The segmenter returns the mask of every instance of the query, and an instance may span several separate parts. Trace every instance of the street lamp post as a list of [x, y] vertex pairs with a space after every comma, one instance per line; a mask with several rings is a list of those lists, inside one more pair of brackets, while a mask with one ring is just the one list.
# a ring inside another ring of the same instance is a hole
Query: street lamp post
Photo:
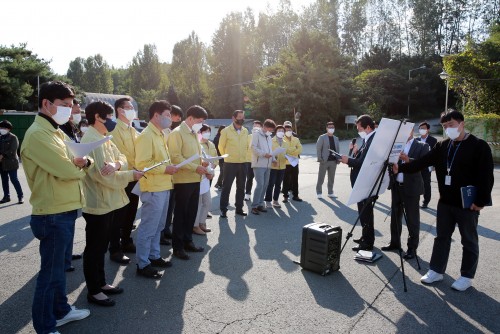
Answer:
[[[411, 78], [411, 72], [416, 70], [425, 69], [427, 68], [425, 67], [427, 66], [423, 65], [421, 67], [413, 69], [410, 69], [408, 72], [408, 82], [410, 82]], [[410, 88], [409, 86], [408, 97], [407, 113], [407, 117], [409, 120], [410, 114]]]
[[447, 112], [448, 108], [448, 101], [449, 83], [449, 75], [443, 68], [443, 73], [442, 71], [439, 75], [441, 79], [446, 81], [446, 88], [445, 105], [445, 110], [443, 111]]

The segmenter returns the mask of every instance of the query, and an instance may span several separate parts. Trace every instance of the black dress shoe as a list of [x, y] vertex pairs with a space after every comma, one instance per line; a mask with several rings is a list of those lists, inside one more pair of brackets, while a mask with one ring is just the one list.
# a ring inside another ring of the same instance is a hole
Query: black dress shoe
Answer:
[[75, 271], [75, 267], [71, 266], [65, 269], [66, 272], [71, 272]]
[[390, 243], [385, 246], [381, 247], [381, 250], [384, 251], [397, 251], [401, 249], [401, 246], [395, 245]]
[[4, 197], [1, 201], [0, 199], [0, 204], [6, 203], [11, 201], [10, 197]]
[[203, 252], [204, 250], [204, 248], [202, 247], [198, 247], [192, 242], [190, 242], [184, 245], [184, 250], [190, 252]]
[[22, 197], [18, 199], [18, 204], [23, 204], [24, 203], [24, 199]]
[[157, 259], [149, 259], [150, 262], [152, 266], [156, 267], [167, 268], [172, 266], [172, 263], [169, 261], [165, 260], [161, 257]]
[[269, 211], [262, 206], [258, 206], [257, 209], [259, 212], [267, 212]]
[[372, 251], [373, 249], [373, 245], [359, 244], [359, 246], [353, 247], [352, 250], [354, 251], [358, 251], [362, 250], [367, 251]]
[[251, 214], [259, 215], [260, 214], [258, 209], [256, 208], [252, 208], [251, 212], [253, 213]]
[[415, 250], [414, 250], [410, 248], [409, 248], [405, 255], [404, 254], [403, 258], [409, 260], [407, 259], [411, 259], [415, 258], [416, 254]]
[[120, 294], [124, 292], [124, 289], [120, 287], [114, 287], [110, 289], [105, 289], [101, 288], [101, 292], [102, 292], [107, 295], [113, 295]]
[[236, 210], [236, 212], [235, 212], [237, 215], [246, 216], [248, 215], [247, 212], [246, 212], [242, 210]]
[[96, 299], [95, 297], [91, 295], [87, 295], [87, 299], [89, 303], [91, 303], [102, 306], [113, 306], [115, 305], [115, 301], [111, 299], [108, 298], [103, 300]]
[[121, 264], [126, 265], [130, 263], [130, 259], [121, 252], [116, 252], [112, 254], [110, 254], [110, 260], [117, 263]]
[[288, 196], [286, 196], [284, 197], [282, 202], [284, 203], [288, 203], [289, 201], [288, 200]]
[[72, 260], [77, 260], [82, 259], [82, 255], [80, 254], [73, 254], [72, 256]]
[[422, 210], [423, 209], [427, 209], [428, 207], [429, 206], [425, 203], [421, 205]]
[[174, 250], [172, 255], [180, 259], [185, 260], [189, 260], [190, 258], [188, 254], [183, 250], [182, 249], [180, 250]]
[[162, 277], [162, 274], [160, 273], [150, 265], [147, 265], [147, 266], [141, 269], [137, 266], [137, 271], [136, 269], [137, 274], [148, 278], [158, 279]]
[[221, 211], [220, 219], [221, 218], [228, 218], [227, 215], [227, 210], [225, 211]]
[[299, 197], [298, 196], [296, 197], [291, 198], [295, 201], [300, 202], [304, 201]]
[[353, 242], [357, 244], [360, 244], [363, 240], [362, 236], [361, 238], [357, 239], [353, 239]]

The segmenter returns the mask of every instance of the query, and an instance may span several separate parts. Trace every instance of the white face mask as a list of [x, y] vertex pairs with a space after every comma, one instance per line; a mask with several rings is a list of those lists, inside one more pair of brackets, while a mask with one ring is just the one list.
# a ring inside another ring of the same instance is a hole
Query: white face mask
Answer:
[[57, 106], [57, 109], [56, 114], [52, 115], [53, 120], [59, 125], [62, 125], [68, 122], [71, 115], [71, 111], [72, 109], [71, 107]]
[[285, 134], [284, 132], [280, 131], [281, 132], [277, 132], [276, 135], [278, 138], [283, 138]]
[[260, 127], [254, 127], [253, 130], [253, 132], [258, 132], [260, 129]]
[[328, 128], [327, 130], [329, 134], [333, 134], [335, 131], [335, 129], [333, 128]]
[[451, 140], [455, 140], [456, 139], [460, 136], [460, 131], [459, 133], [458, 127], [456, 128], [448, 128], [445, 130], [446, 134]]
[[202, 133], [202, 138], [206, 140], [209, 140], [211, 136], [211, 133], [209, 132], [206, 132]]
[[367, 135], [366, 132], [362, 131], [357, 133], [359, 134], [358, 135], [363, 139], [365, 139]]
[[291, 137], [293, 133], [293, 132], [289, 130], [290, 131], [286, 131], [285, 134], [287, 137]]
[[203, 126], [203, 124], [201, 123], [196, 123], [198, 124], [194, 124], [192, 127], [192, 130], [196, 133], [198, 133]]
[[125, 109], [125, 116], [129, 122], [132, 122], [136, 117], [136, 113], [134, 109], [129, 110]]
[[82, 133], [86, 133], [88, 129], [88, 127], [84, 126], [83, 125], [80, 129], [80, 130]]
[[425, 129], [419, 129], [419, 132], [421, 136], [423, 136], [427, 134], [427, 130]]
[[72, 117], [72, 122], [76, 125], [78, 125], [81, 120], [82, 119], [81, 114], [73, 114]]
[[9, 131], [8, 129], [7, 129], [0, 129], [0, 135], [5, 135], [10, 132]]
[[267, 131], [265, 134], [268, 136], [271, 136], [272, 134], [272, 132], [271, 131]]

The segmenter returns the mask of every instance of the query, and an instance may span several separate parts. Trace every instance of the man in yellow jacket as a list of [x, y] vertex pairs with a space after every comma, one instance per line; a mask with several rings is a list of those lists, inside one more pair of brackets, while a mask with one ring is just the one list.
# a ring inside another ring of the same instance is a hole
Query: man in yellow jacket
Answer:
[[[119, 98], [115, 103], [116, 127], [111, 133], [113, 142], [117, 147], [120, 152], [126, 156], [127, 162], [128, 170], [134, 170], [135, 166], [135, 147], [138, 134], [137, 130], [132, 126], [132, 122], [136, 117], [136, 113], [130, 97]], [[119, 263], [122, 257], [120, 253], [135, 253], [136, 249], [132, 239], [131, 234], [137, 211], [139, 199], [137, 195], [133, 194], [132, 190], [138, 181], [132, 181], [127, 184], [125, 191], [130, 202], [120, 210], [119, 214], [122, 218], [117, 220], [117, 225], [112, 227], [110, 244], [109, 247], [110, 254], [115, 254], [112, 260]]]
[[[266, 207], [273, 207], [280, 208], [281, 206], [278, 201], [279, 195], [281, 188], [284, 176], [286, 165], [288, 161], [285, 155], [288, 153], [284, 152], [275, 156], [272, 165], [270, 173], [269, 181], [265, 197]], [[281, 148], [288, 149], [289, 147], [288, 142], [284, 141], [285, 133], [285, 128], [281, 125], [277, 125], [275, 130], [276, 134], [272, 140], [272, 151], [274, 152], [277, 148]], [[272, 204], [270, 203], [272, 198]]]
[[248, 147], [248, 130], [243, 126], [244, 120], [244, 112], [241, 110], [235, 110], [232, 117], [233, 123], [222, 130], [218, 147], [221, 155], [228, 154], [229, 156], [224, 159], [224, 177], [223, 188], [221, 193], [220, 202], [221, 218], [227, 218], [227, 208], [229, 204], [229, 197], [234, 180], [236, 179], [236, 193], [235, 197], [236, 209], [236, 214], [244, 216], [248, 215], [243, 209], [245, 191], [246, 171], [246, 166]]
[[91, 311], [84, 309], [78, 309], [68, 304], [66, 293], [65, 254], [72, 243], [77, 212], [84, 204], [82, 179], [86, 176], [85, 170], [91, 166], [92, 160], [85, 158], [75, 158], [70, 155], [64, 142], [67, 138], [58, 127], [69, 120], [75, 94], [72, 87], [62, 82], [47, 82], [40, 87], [39, 100], [39, 112], [34, 122], [27, 131], [21, 149], [23, 167], [31, 193], [30, 202], [33, 208], [30, 223], [33, 234], [40, 242], [39, 249], [41, 260], [40, 270], [37, 278], [32, 307], [33, 325], [37, 333], [57, 332], [55, 328], [71, 321], [80, 320], [88, 316]]
[[[299, 196], [298, 183], [299, 167], [299, 163], [294, 167], [287, 161], [284, 178], [283, 184], [283, 188], [282, 192], [284, 197], [283, 202], [288, 202], [289, 192], [291, 190], [293, 195], [292, 199], [295, 201], [302, 202], [302, 200]], [[290, 157], [298, 158], [302, 151], [302, 146], [299, 139], [293, 134], [292, 127], [292, 123], [289, 121], [285, 121], [283, 125], [285, 129], [285, 135], [284, 140], [288, 145], [287, 155], [292, 156]]]
[[204, 248], [195, 246], [192, 240], [193, 227], [195, 222], [198, 209], [201, 177], [203, 175], [210, 177], [212, 176], [207, 170], [208, 163], [202, 163], [201, 156], [201, 147], [198, 138], [198, 133], [203, 126], [203, 122], [208, 116], [207, 112], [201, 106], [195, 105], [189, 108], [186, 112], [186, 118], [181, 125], [171, 132], [167, 140], [168, 146], [171, 156], [172, 162], [177, 165], [192, 157], [197, 155], [196, 159], [182, 166], [173, 178], [175, 193], [175, 202], [172, 237], [173, 255], [184, 260], [188, 260], [189, 258], [185, 251], [192, 252], [202, 252]]
[[161, 258], [160, 253], [160, 236], [165, 224], [168, 208], [170, 192], [173, 187], [172, 176], [179, 170], [173, 164], [171, 157], [167, 148], [164, 130], [171, 126], [171, 106], [167, 101], [161, 100], [153, 103], [149, 109], [149, 124], [137, 138], [135, 161], [138, 169], [142, 170], [164, 162], [164, 164], [148, 171], [145, 177], [139, 180], [142, 204], [141, 213], [141, 222], [137, 230], [136, 245], [137, 273], [148, 278], [159, 278], [163, 276], [153, 267], [165, 268], [170, 267], [171, 263]]

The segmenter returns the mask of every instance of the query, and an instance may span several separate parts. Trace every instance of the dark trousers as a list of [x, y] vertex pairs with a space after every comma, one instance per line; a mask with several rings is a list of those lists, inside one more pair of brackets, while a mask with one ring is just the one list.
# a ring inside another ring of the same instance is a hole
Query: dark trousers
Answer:
[[111, 229], [115, 219], [120, 216], [118, 214], [119, 209], [103, 215], [97, 215], [85, 213], [82, 214], [86, 222], [86, 244], [83, 256], [83, 269], [89, 295], [95, 295], [101, 292], [100, 288], [106, 285], [105, 273], [104, 269], [105, 257], [111, 233]]
[[196, 219], [199, 202], [200, 182], [194, 183], [182, 183], [174, 185], [176, 200], [174, 212], [172, 238], [172, 245], [174, 250], [182, 250], [185, 244], [192, 241], [192, 231]]
[[395, 246], [401, 246], [402, 219], [403, 219], [403, 206], [406, 213], [407, 222], [406, 223], [408, 230], [408, 239], [407, 243], [408, 249], [417, 249], [419, 242], [420, 222], [419, 195], [413, 196], [406, 194], [404, 184], [402, 185], [396, 182], [391, 191], [392, 202], [391, 207], [391, 244]]
[[298, 189], [298, 185], [299, 165], [293, 167], [290, 165], [286, 165], [285, 173], [284, 174], [283, 187], [283, 191], [282, 191], [285, 198], [289, 197], [289, 192], [291, 189], [293, 196], [294, 197], [298, 197], [299, 192]]
[[229, 204], [229, 197], [231, 190], [232, 184], [236, 178], [236, 190], [235, 201], [236, 210], [242, 210], [243, 208], [244, 195], [245, 191], [246, 171], [246, 167], [245, 163], [232, 163], [224, 162], [224, 181], [220, 199], [220, 207], [221, 211], [226, 211]]
[[[369, 246], [373, 246], [375, 238], [374, 233], [374, 217], [373, 206], [372, 202], [369, 198], [357, 203], [358, 211], [360, 215], [360, 222], [362, 226], [362, 243]], [[367, 206], [362, 213], [362, 209], [366, 202]]]
[[437, 209], [436, 232], [437, 235], [434, 240], [434, 244], [430, 264], [430, 269], [438, 273], [443, 274], [446, 270], [450, 249], [452, 235], [457, 224], [461, 236], [462, 252], [461, 276], [469, 278], [474, 278], [478, 263], [479, 253], [477, 226], [478, 224], [479, 212], [452, 206], [439, 202]]
[[137, 181], [129, 183], [125, 189], [125, 191], [129, 200], [129, 203], [120, 209], [118, 209], [116, 214], [118, 217], [114, 221], [111, 230], [109, 249], [111, 255], [112, 254], [121, 251], [120, 244], [124, 245], [132, 242], [131, 233], [136, 216], [138, 207], [139, 197], [131, 192], [132, 190], [137, 182]]
[[225, 163], [223, 159], [219, 160], [219, 171], [220, 171], [216, 184], [216, 186], [221, 187], [223, 186], [224, 174], [224, 165]]
[[164, 229], [163, 229], [162, 233], [171, 233], [171, 228], [173, 216], [175, 205], [175, 191], [173, 188], [171, 191], [170, 189], [169, 205], [168, 207], [166, 221]]
[[279, 193], [280, 193], [285, 171], [284, 169], [280, 170], [276, 169], [272, 169], [271, 168], [269, 181], [265, 197], [265, 202], [270, 202], [272, 197], [272, 200], [277, 201], [279, 197]]
[[430, 202], [431, 198], [431, 177], [432, 173], [428, 171], [428, 169], [421, 171], [421, 173], [424, 185], [424, 191], [423, 200], [423, 204], [427, 204]]
[[3, 197], [6, 198], [10, 198], [9, 179], [9, 177], [12, 184], [13, 184], [17, 194], [18, 198], [19, 199], [23, 198], [23, 193], [17, 174], [17, 168], [16, 170], [8, 171], [2, 171], [0, 172], [1, 176], [3, 193]]
[[246, 164], [245, 162], [246, 168], [246, 173], [247, 173], [246, 177], [245, 194], [250, 195], [252, 190], [254, 177], [254, 172], [252, 167], [251, 166], [251, 162], [247, 162]]

